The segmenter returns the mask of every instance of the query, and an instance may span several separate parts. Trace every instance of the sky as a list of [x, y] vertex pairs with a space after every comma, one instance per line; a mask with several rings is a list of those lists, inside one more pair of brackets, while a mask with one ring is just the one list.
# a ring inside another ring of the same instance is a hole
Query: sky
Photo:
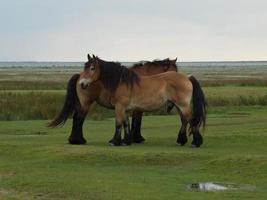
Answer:
[[178, 57], [178, 61], [235, 61], [258, 60], [267, 60], [267, 0], [261, 0], [93, 0], [0, 0], [0, 61], [85, 61], [89, 52], [107, 60], [122, 61], [133, 61], [172, 58]]

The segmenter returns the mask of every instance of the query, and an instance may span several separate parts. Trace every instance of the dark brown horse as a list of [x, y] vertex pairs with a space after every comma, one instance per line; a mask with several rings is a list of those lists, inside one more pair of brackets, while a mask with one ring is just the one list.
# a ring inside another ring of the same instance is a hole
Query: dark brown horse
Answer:
[[[202, 90], [197, 80], [192, 76], [188, 76], [179, 72], [166, 72], [151, 76], [141, 76], [118, 63], [105, 61], [93, 56], [93, 59], [89, 59], [87, 63], [85, 63], [84, 71], [80, 74], [78, 92], [82, 92], [95, 83], [101, 83], [108, 93], [110, 98], [109, 100], [110, 106], [115, 107], [116, 119], [116, 124], [114, 137], [110, 141], [109, 143], [115, 145], [120, 145], [123, 143], [128, 145], [132, 143], [129, 123], [128, 112], [132, 110], [149, 111], [159, 108], [169, 101], [173, 103], [178, 109], [183, 121], [184, 121], [183, 126], [188, 123], [190, 124], [190, 133], [193, 134], [193, 138], [192, 145], [198, 147], [202, 144], [203, 139], [199, 131], [201, 125], [205, 126], [206, 116], [206, 101]], [[186, 130], [182, 131], [180, 130], [177, 141], [183, 144], [187, 141]], [[124, 139], [121, 141], [121, 133], [122, 125], [124, 128]]]
[[[64, 105], [61, 111], [49, 125], [51, 127], [55, 127], [65, 123], [69, 116], [73, 114], [73, 121], [72, 130], [71, 134], [68, 139], [70, 144], [84, 144], [87, 142], [83, 136], [83, 131], [82, 129], [85, 117], [89, 111], [91, 104], [96, 101], [100, 105], [110, 109], [114, 109], [114, 106], [110, 103], [111, 95], [110, 91], [105, 88], [103, 84], [99, 81], [97, 81], [92, 84], [86, 89], [82, 89], [78, 81], [81, 76], [78, 74], [74, 74], [68, 83], [67, 89], [67, 93]], [[129, 68], [130, 70], [135, 72], [141, 75], [152, 75], [162, 73], [168, 71], [177, 71], [176, 60], [165, 59], [163, 60], [158, 60], [142, 62], [136, 64]], [[143, 111], [135, 110], [132, 116], [132, 125], [131, 129], [133, 142], [140, 143], [144, 141], [144, 139], [141, 134], [141, 124]], [[92, 59], [88, 53], [88, 60], [92, 60]], [[169, 104], [171, 109], [173, 104]], [[116, 74], [113, 75], [117, 76]]]

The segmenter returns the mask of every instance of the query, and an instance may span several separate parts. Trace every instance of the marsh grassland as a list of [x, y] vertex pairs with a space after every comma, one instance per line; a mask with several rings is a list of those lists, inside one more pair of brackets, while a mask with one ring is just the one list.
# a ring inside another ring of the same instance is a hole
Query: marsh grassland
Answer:
[[[267, 199], [267, 101], [267, 68], [259, 67], [229, 68], [191, 67], [180, 70], [194, 75], [201, 81], [209, 103], [209, 110], [207, 126], [203, 132], [204, 144], [201, 148], [191, 148], [189, 143], [183, 147], [179, 146], [175, 143], [180, 123], [178, 116], [174, 112], [170, 115], [166, 115], [164, 110], [158, 111], [144, 118], [142, 129], [146, 142], [142, 144], [134, 144], [130, 146], [114, 147], [108, 146], [107, 141], [112, 137], [114, 126], [113, 111], [108, 111], [95, 104], [84, 127], [84, 131], [88, 144], [80, 146], [67, 145], [67, 138], [70, 132], [71, 120], [63, 127], [55, 129], [46, 128], [46, 124], [60, 108], [64, 99], [66, 83], [71, 74], [79, 72], [81, 68], [48, 68], [44, 69], [10, 68], [1, 68], [0, 87], [0, 199], [82, 199], [160, 199], [184, 199], [188, 200], [207, 199]], [[256, 188], [245, 190], [209, 191], [209, 192], [190, 190], [187, 186], [192, 183], [210, 181], [252, 185]]]

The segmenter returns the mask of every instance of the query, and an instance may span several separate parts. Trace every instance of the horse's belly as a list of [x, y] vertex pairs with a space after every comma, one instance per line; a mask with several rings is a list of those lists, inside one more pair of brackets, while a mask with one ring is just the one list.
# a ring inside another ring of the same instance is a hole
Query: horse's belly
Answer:
[[169, 99], [165, 96], [167, 95], [153, 95], [147, 96], [145, 95], [141, 98], [139, 98], [132, 100], [127, 109], [130, 110], [134, 110], [151, 111], [161, 108], [167, 101]]
[[112, 105], [110, 99], [111, 99], [110, 94], [106, 92], [102, 92], [99, 96], [96, 101], [97, 101], [98, 104], [106, 108], [110, 109], [114, 109], [114, 105]]

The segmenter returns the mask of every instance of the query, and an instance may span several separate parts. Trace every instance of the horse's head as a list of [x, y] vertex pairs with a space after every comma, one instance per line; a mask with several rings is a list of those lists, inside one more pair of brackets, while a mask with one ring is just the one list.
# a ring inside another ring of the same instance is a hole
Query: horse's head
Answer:
[[147, 74], [147, 75], [151, 75], [161, 73], [168, 71], [178, 71], [176, 63], [177, 62], [177, 58], [173, 59], [174, 60], [168, 58], [161, 60], [153, 60], [155, 61], [145, 63], [144, 66], [155, 66], [147, 69], [149, 70]]
[[177, 67], [176, 62], [177, 62], [177, 58], [176, 58], [172, 60], [170, 58], [169, 63], [169, 70], [167, 71], [177, 71]]
[[90, 84], [98, 80], [100, 75], [99, 62], [100, 61], [99, 58], [93, 55], [93, 57], [91, 57], [88, 53], [88, 60], [84, 65], [84, 69], [80, 74], [79, 83], [82, 89], [86, 89]]

